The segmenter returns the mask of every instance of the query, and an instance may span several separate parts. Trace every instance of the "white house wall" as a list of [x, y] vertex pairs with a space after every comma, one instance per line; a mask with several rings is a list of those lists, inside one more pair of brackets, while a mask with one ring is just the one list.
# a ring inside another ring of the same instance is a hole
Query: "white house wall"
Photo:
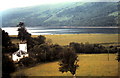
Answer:
[[27, 44], [19, 44], [19, 50], [21, 50], [27, 52]]

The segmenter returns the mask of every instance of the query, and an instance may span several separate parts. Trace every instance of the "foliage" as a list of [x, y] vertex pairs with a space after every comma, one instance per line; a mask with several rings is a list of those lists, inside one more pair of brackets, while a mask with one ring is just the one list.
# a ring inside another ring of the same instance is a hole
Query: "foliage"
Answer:
[[35, 45], [34, 44], [34, 43], [30, 33], [28, 33], [26, 29], [24, 28], [26, 27], [20, 26], [22, 27], [18, 28], [18, 39], [20, 39], [22, 41], [26, 40], [28, 45], [28, 50]]
[[27, 32], [26, 28], [24, 26], [24, 22], [20, 22], [17, 26], [19, 26], [18, 31], [18, 39], [20, 39], [22, 41], [27, 40], [27, 41], [31, 38], [31, 34]]
[[[108, 53], [108, 48], [100, 44], [89, 44], [87, 41], [84, 45], [83, 43], [78, 43], [72, 42], [68, 45], [71, 47], [75, 50], [76, 53], [83, 53], [87, 54], [98, 53]], [[117, 53], [117, 51], [118, 51], [116, 46], [108, 46], [109, 48], [109, 53]]]
[[31, 57], [35, 58], [38, 63], [41, 62], [45, 62], [46, 60], [46, 52], [49, 51], [49, 47], [47, 45], [43, 44], [44, 45], [36, 45], [32, 48], [30, 49]]
[[52, 45], [49, 47], [51, 47], [52, 57], [53, 60], [57, 60], [60, 59], [60, 55], [64, 50], [65, 49], [61, 46], [57, 44]]
[[3, 30], [2, 31], [2, 53], [8, 53], [17, 51], [18, 49], [17, 45], [16, 45], [12, 43], [10, 38], [8, 34], [8, 33]]
[[77, 54], [78, 53], [81, 51], [80, 44], [78, 43], [72, 42], [68, 45], [71, 47], [73, 47], [73, 48]]
[[[48, 62], [58, 60], [60, 59], [60, 56], [64, 50], [63, 51], [63, 47], [57, 44], [52, 45], [54, 44], [50, 45], [47, 44], [43, 43], [45, 44], [36, 45], [32, 48], [29, 50], [29, 58], [25, 58], [20, 60], [21, 61], [17, 63], [21, 66], [21, 64], [24, 68], [24, 66], [27, 67], [31, 65], [31, 66], [35, 66], [33, 65], [38, 64], [44, 62]], [[31, 59], [31, 61], [29, 64], [29, 60]]]
[[8, 33], [3, 30], [2, 31], [2, 46], [7, 48], [8, 47], [12, 44], [12, 43], [8, 34]]
[[13, 63], [12, 59], [8, 58], [10, 57], [4, 54], [2, 56], [2, 77], [5, 78], [10, 78], [11, 77], [10, 74], [16, 70], [15, 64]]
[[60, 63], [59, 66], [60, 64], [59, 71], [63, 73], [66, 72], [70, 71], [73, 76], [76, 72], [76, 69], [80, 66], [76, 63], [78, 62], [77, 58], [78, 56], [77, 55], [72, 48], [65, 48], [65, 50], [61, 56], [62, 56], [61, 59]]
[[[14, 44], [11, 42], [11, 40], [9, 36], [8, 33], [3, 30], [2, 30], [2, 76], [3, 78], [11, 78], [10, 74], [16, 70], [16, 67], [15, 65], [10, 57], [10, 55], [9, 55], [11, 52], [14, 52], [18, 50], [17, 45]], [[9, 54], [8, 53], [9, 53]]]
[[19, 33], [18, 34], [18, 39], [23, 40], [21, 41], [27, 40], [31, 37], [31, 33], [30, 35], [24, 27], [19, 27], [21, 28], [18, 28]]
[[32, 57], [37, 60], [35, 61], [38, 63], [43, 62], [54, 61], [59, 59], [59, 55], [62, 51], [62, 47], [58, 45], [54, 44], [56, 45], [40, 44], [42, 45], [35, 45], [32, 49], [31, 47], [30, 52], [31, 57]]
[[45, 43], [46, 37], [45, 37], [41, 35], [40, 35], [36, 38], [34, 38], [34, 40], [36, 43], [34, 44], [39, 45]]
[[120, 60], [120, 49], [118, 49], [118, 53], [117, 57], [118, 63]]
[[19, 31], [18, 34], [18, 39], [20, 39], [22, 41], [27, 41], [28, 49], [28, 50], [33, 47], [35, 46], [33, 45], [39, 45], [45, 43], [46, 38], [44, 36], [40, 35], [36, 38], [32, 38], [30, 33], [26, 31], [28, 30], [24, 27], [24, 23], [21, 24], [21, 21], [18, 26], [19, 26], [18, 31]]
[[27, 67], [35, 65], [35, 60], [34, 59], [30, 57], [26, 57], [26, 58], [21, 59], [18, 63], [25, 67]]

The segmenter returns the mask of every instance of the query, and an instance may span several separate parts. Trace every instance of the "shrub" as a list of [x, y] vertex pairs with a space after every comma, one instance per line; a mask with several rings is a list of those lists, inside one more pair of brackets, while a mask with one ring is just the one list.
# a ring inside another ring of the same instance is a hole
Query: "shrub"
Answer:
[[26, 67], [35, 65], [35, 60], [34, 59], [30, 57], [28, 57], [21, 59], [18, 63], [18, 64], [22, 64], [25, 68]]

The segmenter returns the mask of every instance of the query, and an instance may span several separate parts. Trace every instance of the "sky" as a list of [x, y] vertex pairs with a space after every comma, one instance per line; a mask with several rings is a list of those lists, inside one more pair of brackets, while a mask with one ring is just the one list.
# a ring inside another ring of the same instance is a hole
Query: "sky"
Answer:
[[52, 4], [66, 2], [116, 2], [120, 1], [120, 0], [0, 0], [0, 11], [1, 11], [12, 8], [23, 7], [32, 6], [37, 5], [48, 4]]

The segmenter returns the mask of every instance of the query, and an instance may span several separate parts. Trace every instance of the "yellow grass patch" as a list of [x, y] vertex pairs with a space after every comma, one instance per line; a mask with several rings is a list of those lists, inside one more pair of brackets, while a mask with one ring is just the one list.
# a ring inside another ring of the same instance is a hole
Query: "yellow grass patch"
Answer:
[[[79, 76], [117, 76], [118, 74], [118, 63], [116, 59], [115, 61], [116, 55], [114, 54], [110, 54], [109, 57], [110, 58], [108, 62], [108, 58], [107, 60], [108, 56], [107, 54], [79, 54], [78, 56], [79, 61], [78, 63], [80, 67], [77, 70], [76, 75]], [[12, 74], [15, 75], [22, 73], [26, 74], [28, 76], [72, 76], [70, 72], [66, 73], [63, 73], [59, 72], [58, 67], [59, 69], [58, 61], [56, 62], [52, 62], [38, 65], [34, 67], [29, 68], [20, 70], [21, 71], [19, 71]]]
[[[93, 43], [105, 43], [118, 42], [118, 34], [66, 34], [62, 35], [44, 35], [47, 39], [51, 39], [54, 44], [67, 45], [71, 42], [75, 42], [82, 43], [80, 42], [84, 43], [86, 42]], [[18, 40], [13, 40], [14, 43], [18, 42]], [[37, 37], [37, 35], [32, 35], [32, 37]], [[17, 37], [15, 36], [10, 36], [13, 37]]]
[[118, 42], [118, 34], [66, 34], [64, 35], [45, 35], [46, 38], [52, 39], [53, 43], [56, 43], [62, 45], [66, 45], [70, 43], [71, 42], [75, 42], [82, 43], [80, 42], [85, 43], [85, 42], [94, 43], [105, 43]]

